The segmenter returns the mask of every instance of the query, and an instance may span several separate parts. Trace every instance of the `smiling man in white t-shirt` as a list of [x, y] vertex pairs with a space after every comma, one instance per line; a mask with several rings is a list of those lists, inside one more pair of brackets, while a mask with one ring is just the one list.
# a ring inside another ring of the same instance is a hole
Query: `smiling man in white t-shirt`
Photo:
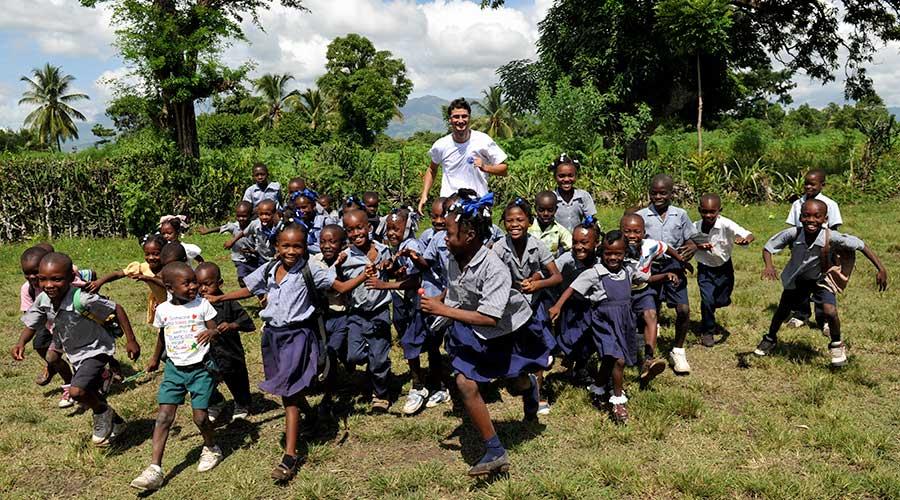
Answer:
[[488, 174], [502, 176], [507, 175], [506, 154], [489, 136], [481, 132], [471, 130], [470, 125], [471, 106], [465, 99], [460, 98], [451, 102], [448, 108], [448, 117], [452, 133], [437, 140], [430, 150], [431, 162], [425, 173], [422, 192], [417, 210], [422, 214], [435, 178], [438, 166], [442, 168], [442, 176], [440, 196], [445, 197], [452, 195], [461, 188], [473, 189], [480, 197], [488, 193]]

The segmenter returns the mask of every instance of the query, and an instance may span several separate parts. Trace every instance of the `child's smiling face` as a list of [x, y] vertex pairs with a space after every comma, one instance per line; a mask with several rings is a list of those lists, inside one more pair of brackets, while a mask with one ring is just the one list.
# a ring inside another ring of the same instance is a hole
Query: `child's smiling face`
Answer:
[[386, 232], [386, 237], [391, 246], [395, 248], [399, 246], [403, 239], [408, 221], [407, 219], [397, 214], [392, 214], [387, 217]]
[[159, 273], [162, 268], [161, 256], [162, 250], [158, 242], [151, 239], [144, 243], [143, 248], [145, 262], [149, 265], [150, 270], [155, 273]]
[[431, 207], [430, 216], [433, 228], [435, 232], [441, 231], [446, 229], [446, 221], [445, 221], [443, 204], [442, 200], [438, 199], [433, 202]]
[[554, 197], [543, 196], [536, 199], [536, 215], [539, 222], [544, 226], [551, 224], [554, 222], [557, 209], [557, 199]]
[[321, 231], [319, 244], [321, 253], [325, 260], [332, 261], [337, 258], [338, 254], [343, 250], [343, 243], [344, 237], [341, 231], [330, 229], [325, 229]]
[[369, 242], [369, 237], [370, 225], [366, 216], [366, 212], [359, 210], [352, 210], [344, 214], [343, 219], [344, 226], [349, 242], [355, 246], [361, 248], [367, 246]]
[[306, 232], [293, 224], [280, 232], [277, 239], [276, 248], [281, 259], [284, 268], [289, 269], [307, 255]]
[[578, 227], [572, 232], [573, 252], [573, 256], [579, 261], [583, 262], [592, 259], [596, 255], [597, 235], [596, 231], [582, 227]]
[[670, 204], [673, 197], [673, 187], [670, 182], [660, 181], [652, 183], [649, 193], [651, 204], [659, 211], [666, 210]]
[[530, 225], [530, 221], [525, 211], [516, 205], [507, 209], [504, 215], [504, 223], [508, 235], [514, 240], [527, 237], [527, 231]]
[[622, 264], [624, 260], [626, 247], [626, 243], [624, 239], [614, 241], [604, 244], [602, 258], [604, 266], [609, 270], [613, 272], [617, 272], [622, 269]]
[[560, 190], [566, 192], [573, 190], [577, 174], [576, 167], [572, 164], [562, 164], [556, 167], [555, 179]]
[[274, 222], [276, 211], [275, 203], [269, 200], [265, 200], [257, 206], [257, 214], [261, 224], [266, 227], [271, 227]]
[[235, 211], [235, 216], [240, 228], [245, 228], [249, 224], [252, 213], [252, 206], [248, 203], [242, 203], [238, 205]]

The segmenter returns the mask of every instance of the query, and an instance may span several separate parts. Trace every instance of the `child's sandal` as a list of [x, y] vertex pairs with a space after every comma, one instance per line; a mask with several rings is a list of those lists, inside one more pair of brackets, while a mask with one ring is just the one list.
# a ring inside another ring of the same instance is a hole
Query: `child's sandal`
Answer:
[[278, 482], [286, 482], [291, 480], [295, 476], [297, 471], [296, 466], [290, 467], [282, 462], [281, 462], [272, 470], [271, 475], [272, 479]]

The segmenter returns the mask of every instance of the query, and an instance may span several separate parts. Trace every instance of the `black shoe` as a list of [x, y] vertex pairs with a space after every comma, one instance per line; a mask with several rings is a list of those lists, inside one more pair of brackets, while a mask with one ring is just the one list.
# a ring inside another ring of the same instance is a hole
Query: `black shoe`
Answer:
[[770, 355], [776, 346], [777, 341], [767, 336], [764, 336], [754, 351], [754, 354], [758, 356], [765, 356]]
[[715, 339], [712, 332], [706, 332], [701, 335], [701, 344], [705, 347], [710, 348], [715, 345]]

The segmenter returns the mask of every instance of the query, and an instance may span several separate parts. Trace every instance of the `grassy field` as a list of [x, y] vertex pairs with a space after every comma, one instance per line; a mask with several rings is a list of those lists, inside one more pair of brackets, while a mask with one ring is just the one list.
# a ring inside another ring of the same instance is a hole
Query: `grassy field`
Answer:
[[[401, 417], [398, 402], [387, 416], [366, 415], [367, 400], [358, 398], [359, 377], [346, 381], [345, 419], [317, 427], [307, 441], [308, 457], [294, 482], [278, 487], [267, 478], [280, 455], [283, 413], [277, 401], [254, 390], [255, 413], [249, 422], [218, 427], [218, 435], [226, 456], [221, 466], [205, 474], [195, 472], [202, 442], [186, 408], [181, 409], [166, 451], [167, 483], [155, 498], [691, 498], [900, 498], [900, 363], [898, 294], [895, 287], [877, 293], [871, 265], [862, 257], [848, 292], [840, 297], [840, 311], [851, 356], [849, 365], [838, 372], [829, 368], [826, 340], [813, 329], [782, 330], [780, 346], [773, 358], [755, 359], [749, 355], [766, 329], [781, 290], [780, 284], [760, 281], [762, 241], [781, 228], [788, 207], [727, 207], [727, 214], [754, 232], [761, 241], [735, 251], [737, 282], [733, 305], [718, 315], [731, 334], [727, 341], [707, 350], [691, 335], [687, 352], [694, 371], [687, 378], [665, 372], [648, 391], [638, 392], [634, 370], [628, 373], [631, 420], [626, 428], [613, 425], [606, 414], [593, 408], [586, 393], [551, 374], [548, 383], [554, 410], [537, 425], [521, 424], [521, 401], [500, 390], [489, 393], [490, 409], [514, 465], [509, 475], [490, 482], [471, 482], [465, 475], [468, 465], [479, 458], [482, 447], [459, 403], [430, 409], [415, 417]], [[59, 387], [38, 388], [32, 381], [41, 364], [30, 347], [25, 362], [16, 363], [7, 355], [20, 330], [17, 296], [22, 279], [17, 260], [25, 244], [0, 246], [0, 290], [4, 298], [0, 312], [5, 341], [0, 365], [0, 496], [7, 498], [130, 498], [135, 494], [127, 484], [148, 464], [159, 374], [117, 388], [109, 401], [130, 424], [125, 437], [111, 450], [94, 449], [89, 441], [90, 415], [56, 408]], [[900, 245], [891, 237], [900, 219], [900, 205], [845, 206], [846, 231], [861, 236], [882, 258], [894, 278], [900, 266]], [[59, 240], [55, 247], [71, 254], [78, 265], [108, 272], [142, 256], [134, 240]], [[143, 323], [146, 288], [124, 279], [103, 291], [128, 309], [145, 354], [132, 366], [119, 355], [130, 371], [139, 370], [151, 351], [155, 334]], [[204, 254], [222, 266], [228, 290], [235, 286], [233, 267], [221, 247], [224, 236], [186, 237], [204, 248]], [[258, 334], [245, 334], [252, 385], [262, 379]], [[398, 396], [408, 390], [409, 376], [398, 346], [393, 353], [394, 390]], [[664, 350], [673, 337], [672, 312], [666, 312], [660, 341]], [[692, 318], [699, 321], [696, 281], [690, 280]], [[600, 218], [609, 228], [621, 210], [605, 210]]]

